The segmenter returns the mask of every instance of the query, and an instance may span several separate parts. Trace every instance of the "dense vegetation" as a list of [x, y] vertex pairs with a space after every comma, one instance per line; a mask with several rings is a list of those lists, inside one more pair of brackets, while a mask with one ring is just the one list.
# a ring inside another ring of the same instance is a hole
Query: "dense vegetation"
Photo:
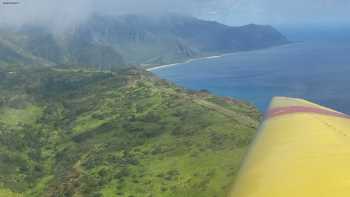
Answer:
[[45, 27], [30, 25], [23, 26], [19, 28], [0, 28], [0, 63], [61, 65], [62, 64], [76, 65], [86, 68], [96, 68], [100, 70], [111, 70], [124, 65], [137, 65], [148, 66], [178, 62], [197, 57], [207, 56], [238, 51], [264, 48], [288, 43], [287, 39], [280, 33], [270, 26], [250, 25], [239, 27], [231, 27], [216, 22], [200, 20], [195, 18], [176, 15], [168, 15], [160, 17], [155, 17], [135, 15], [127, 15], [118, 17], [106, 16], [94, 16], [82, 23], [64, 30], [58, 31]]
[[224, 196], [235, 176], [243, 155], [254, 135], [258, 124], [259, 114], [254, 107], [239, 101], [212, 96], [206, 92], [193, 92], [184, 90], [157, 78], [146, 72], [136, 69], [128, 69], [115, 72], [97, 72], [51, 68], [25, 68], [10, 66], [0, 68], [0, 196], [92, 196], [159, 197], [174, 196], [205, 197]]

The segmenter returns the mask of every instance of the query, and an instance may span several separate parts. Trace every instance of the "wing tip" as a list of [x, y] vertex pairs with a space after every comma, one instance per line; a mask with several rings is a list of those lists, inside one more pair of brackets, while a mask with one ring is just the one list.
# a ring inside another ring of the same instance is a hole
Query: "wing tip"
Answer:
[[349, 116], [343, 113], [311, 102], [304, 99], [296, 98], [284, 97], [278, 96], [273, 98], [268, 111], [265, 117], [268, 119], [269, 118], [282, 115], [296, 113], [315, 113], [319, 114], [336, 116], [341, 117], [349, 118]]

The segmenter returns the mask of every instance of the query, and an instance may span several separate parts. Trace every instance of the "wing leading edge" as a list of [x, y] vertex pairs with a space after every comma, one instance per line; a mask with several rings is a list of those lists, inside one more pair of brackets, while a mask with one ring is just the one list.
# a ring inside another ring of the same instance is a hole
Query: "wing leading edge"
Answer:
[[342, 113], [299, 99], [278, 97], [273, 99], [271, 106], [259, 133], [244, 162], [231, 193], [228, 195], [231, 197], [350, 197], [350, 117]]

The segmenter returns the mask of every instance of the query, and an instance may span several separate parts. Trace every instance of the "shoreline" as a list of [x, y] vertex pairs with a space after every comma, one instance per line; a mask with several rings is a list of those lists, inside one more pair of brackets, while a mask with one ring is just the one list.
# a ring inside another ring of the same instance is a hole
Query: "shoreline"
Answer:
[[152, 71], [161, 69], [166, 68], [172, 67], [178, 65], [178, 64], [182, 64], [191, 63], [192, 61], [208, 59], [213, 59], [220, 58], [228, 54], [223, 54], [221, 55], [210, 56], [204, 57], [194, 58], [187, 60], [183, 62], [174, 63], [170, 64], [162, 65], [157, 66], [146, 69], [148, 71]]
[[260, 51], [269, 49], [274, 48], [284, 47], [296, 44], [303, 43], [301, 42], [290, 42], [292, 43], [284, 44], [282, 45], [269, 47], [260, 49], [243, 51], [239, 51], [227, 53], [224, 53], [220, 55], [204, 56], [205, 57], [194, 58], [187, 60], [183, 62], [173, 63], [171, 64], [161, 65], [145, 69], [148, 71], [153, 71], [166, 68], [172, 67], [180, 64], [184, 64], [191, 63], [191, 62], [199, 60], [212, 59], [220, 58], [228, 55], [232, 55], [240, 53], [250, 52], [255, 51]]

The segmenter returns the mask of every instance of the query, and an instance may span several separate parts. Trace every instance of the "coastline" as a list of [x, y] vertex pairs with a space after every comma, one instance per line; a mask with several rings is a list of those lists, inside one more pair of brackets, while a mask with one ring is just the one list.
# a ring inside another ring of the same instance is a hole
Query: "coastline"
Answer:
[[193, 58], [183, 62], [180, 62], [171, 64], [161, 65], [153, 67], [146, 69], [148, 71], [152, 71], [161, 69], [166, 68], [172, 67], [178, 65], [178, 64], [182, 64], [191, 63], [193, 61], [199, 60], [210, 59], [220, 58], [228, 54], [223, 54], [221, 55], [209, 56], [205, 57]]
[[255, 51], [262, 51], [268, 49], [282, 47], [290, 46], [291, 45], [303, 43], [304, 42], [289, 42], [291, 43], [281, 45], [264, 48], [252, 50], [240, 51], [225, 53], [224, 53], [220, 55], [205, 56], [203, 57], [193, 58], [183, 62], [174, 63], [170, 64], [162, 65], [157, 66], [148, 68], [145, 70], [149, 71], [153, 71], [157, 70], [172, 67], [181, 64], [191, 63], [191, 62], [199, 60], [212, 59], [220, 58], [228, 55], [232, 55], [240, 53], [250, 52]]

